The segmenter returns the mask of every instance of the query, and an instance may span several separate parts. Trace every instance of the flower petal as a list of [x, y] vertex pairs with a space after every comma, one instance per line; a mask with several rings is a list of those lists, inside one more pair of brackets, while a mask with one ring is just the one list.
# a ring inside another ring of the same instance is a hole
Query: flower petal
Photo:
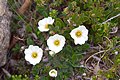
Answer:
[[49, 71], [49, 76], [53, 77], [57, 77], [57, 71], [54, 69], [53, 69]]
[[53, 17], [48, 17], [47, 22], [47, 23], [52, 25], [54, 23], [54, 19], [51, 18]]
[[24, 53], [26, 54], [30, 54], [32, 51], [29, 49], [25, 49]]
[[85, 43], [85, 41], [84, 37], [81, 37], [81, 38], [74, 40], [75, 44], [75, 45], [80, 44], [81, 45]]
[[79, 26], [79, 28], [78, 26], [79, 30], [81, 30], [83, 35], [88, 35], [88, 30], [84, 27], [86, 26]]
[[46, 30], [45, 25], [42, 25], [37, 28], [42, 32], [46, 32], [49, 31], [49, 28], [47, 29]]
[[47, 18], [45, 18], [41, 20], [38, 22], [39, 27], [41, 25], [45, 25], [47, 22]]

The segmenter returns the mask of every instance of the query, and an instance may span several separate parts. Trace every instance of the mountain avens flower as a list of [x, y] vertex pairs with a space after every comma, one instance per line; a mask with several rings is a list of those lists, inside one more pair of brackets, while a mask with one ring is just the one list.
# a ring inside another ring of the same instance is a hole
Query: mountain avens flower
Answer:
[[52, 25], [54, 23], [54, 19], [51, 18], [53, 17], [47, 17], [49, 18], [45, 18], [39, 21], [38, 24], [39, 25], [38, 28], [41, 32], [45, 32], [49, 31], [49, 25]]
[[49, 37], [47, 41], [47, 44], [50, 50], [56, 53], [60, 52], [63, 48], [65, 44], [65, 37], [61, 35], [57, 34], [54, 35]]
[[24, 52], [25, 54], [25, 60], [27, 61], [31, 64], [35, 65], [41, 61], [43, 54], [43, 50], [37, 46], [30, 45], [27, 49], [26, 48]]
[[74, 40], [75, 45], [80, 44], [81, 45], [85, 43], [86, 40], [87, 42], [88, 38], [88, 31], [85, 26], [81, 25], [83, 26], [79, 26], [78, 28], [73, 29], [70, 33], [71, 36]]
[[53, 77], [57, 77], [57, 71], [54, 69], [52, 69], [51, 71], [50, 69], [49, 76]]

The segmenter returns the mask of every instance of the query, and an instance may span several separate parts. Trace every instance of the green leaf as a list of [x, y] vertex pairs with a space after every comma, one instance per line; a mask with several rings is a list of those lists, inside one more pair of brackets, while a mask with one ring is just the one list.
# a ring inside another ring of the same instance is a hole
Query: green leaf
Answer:
[[32, 30], [31, 26], [27, 25], [26, 28], [26, 32], [28, 32], [28, 33], [32, 32]]
[[48, 12], [47, 8], [46, 8], [42, 6], [37, 6], [37, 12], [41, 14], [42, 16], [47, 17], [48, 17]]
[[35, 77], [35, 75], [39, 75], [39, 65], [35, 65], [37, 66], [33, 66], [32, 71], [32, 73]]
[[50, 79], [46, 76], [43, 76], [39, 79], [42, 80], [48, 80]]
[[31, 37], [28, 37], [27, 40], [27, 45], [34, 45], [34, 42]]
[[58, 11], [56, 10], [51, 10], [53, 11], [49, 12], [49, 14], [52, 18], [56, 18], [58, 14]]
[[14, 48], [12, 50], [15, 52], [19, 52], [21, 47], [20, 46], [19, 44], [16, 44]]
[[79, 17], [77, 13], [74, 13], [72, 16], [72, 20], [77, 26], [82, 23], [79, 21]]
[[75, 63], [77, 60], [77, 56], [78, 55], [74, 54], [72, 56], [72, 63]]
[[82, 45], [82, 50], [84, 51], [89, 49], [90, 47], [90, 45], [86, 43], [87, 44]]
[[120, 54], [116, 55], [115, 60], [114, 58], [114, 62], [116, 65], [120, 65]]
[[69, 53], [67, 54], [72, 54], [73, 51], [71, 46], [70, 45], [66, 45], [66, 48], [65, 46], [64, 50], [66, 54]]
[[63, 21], [59, 18], [56, 18], [55, 21], [55, 26], [59, 26], [60, 29], [64, 27], [65, 27], [65, 25]]

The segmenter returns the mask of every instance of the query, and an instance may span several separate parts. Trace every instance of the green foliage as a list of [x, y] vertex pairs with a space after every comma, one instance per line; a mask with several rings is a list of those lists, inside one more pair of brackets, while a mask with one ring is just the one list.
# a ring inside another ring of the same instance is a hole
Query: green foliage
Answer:
[[49, 12], [49, 14], [52, 18], [56, 18], [58, 14], [58, 11], [57, 10], [53, 10]]
[[12, 75], [10, 79], [8, 80], [29, 80], [29, 79], [26, 74], [24, 77], [21, 75]]
[[28, 33], [32, 32], [32, 28], [30, 26], [26, 26], [26, 32]]
[[32, 37], [28, 37], [27, 40], [27, 45], [33, 45], [34, 43], [34, 41], [30, 38]]
[[61, 31], [65, 25], [63, 21], [59, 18], [56, 18], [55, 20], [55, 24], [54, 22], [55, 26], [52, 26], [50, 27], [52, 31], [56, 32], [57, 33], [61, 34], [61, 33], [60, 29]]
[[[27, 75], [21, 76], [23, 75], [12, 75], [11, 78], [7, 79], [10, 80], [30, 80], [30, 79]], [[34, 78], [34, 80], [40, 80], [40, 78], [37, 74]]]
[[19, 44], [16, 44], [14, 48], [13, 47], [12, 51], [16, 52], [16, 53], [20, 51], [20, 47], [21, 48]]
[[119, 66], [120, 64], [120, 54], [119, 54], [115, 57], [114, 62], [115, 64]]
[[45, 17], [49, 16], [48, 15], [48, 9], [45, 7], [41, 6], [37, 6], [37, 9], [38, 13]]
[[[110, 28], [110, 24], [108, 24], [110, 23], [106, 24], [98, 25], [100, 24], [96, 25], [93, 25], [92, 28], [92, 33], [94, 34], [91, 35], [92, 41], [94, 41], [95, 44], [96, 42], [96, 44], [101, 42], [102, 41], [103, 41], [104, 36], [108, 36], [107, 37], [109, 36]], [[95, 40], [93, 40], [93, 39], [94, 39]]]

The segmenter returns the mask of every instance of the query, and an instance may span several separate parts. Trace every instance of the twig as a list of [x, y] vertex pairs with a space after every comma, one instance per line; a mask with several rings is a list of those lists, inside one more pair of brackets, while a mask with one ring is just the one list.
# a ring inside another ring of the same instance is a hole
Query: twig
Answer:
[[110, 39], [106, 36], [102, 36], [105, 38], [109, 41], [110, 45], [112, 43]]
[[13, 36], [14, 38], [20, 40], [20, 41], [24, 41], [24, 39], [22, 39], [17, 36]]
[[8, 3], [11, 8], [17, 15], [21, 20], [23, 20], [24, 23], [28, 24], [20, 14], [13, 8], [12, 4]]
[[109, 33], [112, 34], [117, 33], [118, 29], [118, 27], [114, 27], [112, 28], [112, 32]]
[[107, 50], [102, 50], [104, 51], [100, 51], [90, 56], [85, 62], [85, 67], [88, 67], [86, 66], [87, 64], [87, 63], [89, 60], [90, 59], [94, 56], [98, 54], [102, 53], [106, 51], [109, 51]]
[[[106, 52], [107, 52], [111, 49], [109, 47], [109, 49], [101, 51], [98, 52], [90, 56], [85, 62], [85, 67], [88, 67], [86, 66], [87, 64], [87, 63], [89, 60], [90, 59], [93, 57], [94, 59], [94, 56], [100, 54], [101, 53], [105, 53], [102, 55], [103, 56], [99, 58], [101, 59], [99, 59], [97, 64], [98, 66], [102, 58], [105, 56]], [[107, 38], [109, 37], [104, 36], [110, 43], [111, 45], [112, 42]]]
[[23, 14], [25, 14], [23, 13], [27, 10], [31, 3], [31, 0], [25, 0], [24, 4], [18, 9], [18, 13]]
[[108, 22], [117, 17], [120, 16], [120, 13], [118, 14], [117, 15], [110, 18], [102, 23], [102, 24], [106, 24], [104, 23]]
[[113, 65], [114, 63], [112, 60], [108, 58], [109, 62], [110, 61]]
[[7, 75], [6, 76], [10, 78], [11, 76], [11, 75], [8, 71], [3, 68], [2, 67], [3, 72]]

